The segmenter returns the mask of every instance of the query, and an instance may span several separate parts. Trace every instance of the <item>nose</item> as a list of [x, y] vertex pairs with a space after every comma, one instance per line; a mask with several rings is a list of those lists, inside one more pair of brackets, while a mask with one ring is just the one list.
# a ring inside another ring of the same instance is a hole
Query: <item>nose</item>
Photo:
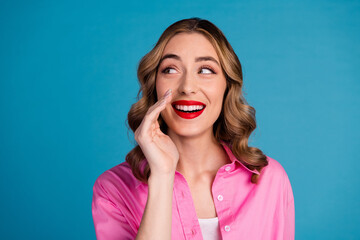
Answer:
[[183, 76], [180, 82], [178, 89], [179, 93], [183, 95], [187, 95], [196, 93], [198, 90], [197, 82], [196, 81], [196, 77], [192, 76], [188, 73]]

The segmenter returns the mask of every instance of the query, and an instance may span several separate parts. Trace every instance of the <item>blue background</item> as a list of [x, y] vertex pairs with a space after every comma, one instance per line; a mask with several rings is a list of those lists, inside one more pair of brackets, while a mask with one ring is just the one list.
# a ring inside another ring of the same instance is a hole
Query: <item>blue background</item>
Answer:
[[196, 16], [210, 20], [222, 30], [238, 55], [244, 70], [244, 90], [248, 101], [257, 111], [257, 128], [251, 137], [250, 145], [258, 147], [267, 155], [279, 161], [288, 173], [294, 191], [296, 216], [296, 239], [360, 239], [360, 194], [359, 159], [360, 80], [359, 76], [360, 56], [360, 1], [223, 1], [133, 1], [71, 1], [0, 1], [0, 103], [0, 188], [0, 227], [1, 239], [95, 239], [91, 210], [92, 187], [96, 178], [104, 171], [124, 161], [125, 154], [133, 147], [133, 136], [125, 125], [128, 110], [135, 101], [138, 88], [136, 69], [139, 59], [150, 50], [166, 27], [177, 20]]

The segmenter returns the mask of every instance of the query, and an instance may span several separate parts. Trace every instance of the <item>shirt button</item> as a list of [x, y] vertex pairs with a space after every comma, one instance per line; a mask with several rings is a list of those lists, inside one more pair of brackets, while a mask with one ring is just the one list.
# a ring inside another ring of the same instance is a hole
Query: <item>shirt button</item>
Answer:
[[225, 171], [230, 171], [231, 167], [229, 166], [228, 165], [225, 169]]
[[217, 199], [220, 201], [224, 200], [223, 199], [223, 196], [222, 195], [218, 195]]
[[192, 229], [192, 235], [195, 235], [196, 234], [196, 230], [194, 229]]
[[229, 232], [230, 230], [230, 226], [228, 225], [225, 226], [225, 231]]

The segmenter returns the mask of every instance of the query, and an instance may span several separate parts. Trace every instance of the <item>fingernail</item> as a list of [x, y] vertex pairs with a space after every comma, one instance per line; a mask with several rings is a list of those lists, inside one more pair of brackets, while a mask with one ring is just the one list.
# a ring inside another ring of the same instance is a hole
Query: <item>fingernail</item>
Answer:
[[172, 89], [168, 89], [165, 94], [164, 97], [165, 99], [169, 94], [170, 96], [171, 90]]

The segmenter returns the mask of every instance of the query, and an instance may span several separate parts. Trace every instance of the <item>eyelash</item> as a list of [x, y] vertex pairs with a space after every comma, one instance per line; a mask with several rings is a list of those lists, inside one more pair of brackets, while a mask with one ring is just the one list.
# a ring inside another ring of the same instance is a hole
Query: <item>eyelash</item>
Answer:
[[215, 70], [211, 67], [207, 65], [204, 65], [200, 67], [200, 69], [204, 69], [202, 68], [210, 70], [212, 73], [212, 74], [216, 74]]
[[[202, 69], [207, 69], [211, 71], [213, 73], [211, 74], [216, 74], [215, 70], [211, 67], [207, 65], [204, 65], [200, 67], [200, 71]], [[170, 74], [165, 72], [166, 70], [174, 68], [175, 67], [170, 66], [165, 68], [161, 71], [161, 72], [165, 74]]]

